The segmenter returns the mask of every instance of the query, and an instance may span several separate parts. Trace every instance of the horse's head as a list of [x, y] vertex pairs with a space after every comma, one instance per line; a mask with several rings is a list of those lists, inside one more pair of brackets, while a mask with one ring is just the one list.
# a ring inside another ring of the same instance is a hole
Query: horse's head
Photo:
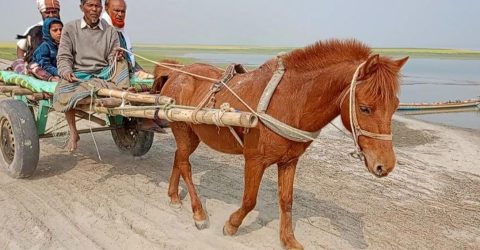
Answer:
[[[397, 96], [399, 89], [399, 76], [400, 70], [409, 58], [407, 57], [396, 61], [377, 55], [372, 55], [357, 71], [358, 76], [346, 90], [344, 95], [340, 102], [342, 122], [346, 128], [352, 132], [357, 149], [363, 157], [367, 169], [373, 174], [378, 177], [383, 177], [387, 175], [394, 169], [396, 162], [396, 157], [393, 148], [391, 129], [392, 117], [399, 104], [399, 100]], [[352, 97], [350, 93], [356, 93]]]

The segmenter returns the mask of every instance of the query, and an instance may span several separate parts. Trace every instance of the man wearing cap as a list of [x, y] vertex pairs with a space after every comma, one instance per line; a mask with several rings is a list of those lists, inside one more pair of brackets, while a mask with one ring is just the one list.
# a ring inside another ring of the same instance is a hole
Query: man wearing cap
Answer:
[[[42, 21], [28, 28], [24, 35], [18, 37], [21, 37], [17, 43], [17, 58], [12, 65], [12, 67], [16, 72], [20, 73], [24, 73], [25, 69], [25, 65], [30, 59], [33, 52], [39, 46], [42, 40], [42, 31], [43, 21], [47, 18], [60, 18], [60, 7], [59, 0], [37, 0], [37, 7], [42, 17]], [[38, 38], [40, 43], [32, 43], [31, 39], [27, 39], [27, 35]]]

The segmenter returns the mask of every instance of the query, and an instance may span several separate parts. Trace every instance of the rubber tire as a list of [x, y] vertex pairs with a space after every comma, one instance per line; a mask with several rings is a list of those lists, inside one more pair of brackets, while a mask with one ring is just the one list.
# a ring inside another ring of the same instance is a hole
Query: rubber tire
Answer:
[[121, 127], [111, 131], [113, 139], [116, 145], [121, 152], [129, 154], [136, 157], [145, 155], [149, 151], [152, 146], [154, 138], [154, 132], [149, 131], [137, 130], [137, 120], [134, 118], [128, 118], [124, 117]]
[[[11, 99], [0, 101], [0, 169], [9, 175], [14, 178], [26, 178], [32, 176], [36, 169], [39, 159], [39, 139], [35, 121], [30, 109], [24, 102]], [[12, 146], [11, 139], [13, 139], [13, 148]], [[11, 151], [12, 147], [14, 150], [13, 154]]]

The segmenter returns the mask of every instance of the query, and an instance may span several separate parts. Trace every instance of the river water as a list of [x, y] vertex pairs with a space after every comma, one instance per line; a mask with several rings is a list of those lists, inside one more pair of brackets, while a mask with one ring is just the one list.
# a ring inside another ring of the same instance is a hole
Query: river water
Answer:
[[[401, 102], [438, 102], [462, 100], [475, 98], [479, 98], [480, 94], [480, 60], [438, 59], [422, 59], [414, 58], [410, 59], [402, 71], [403, 76], [400, 97]], [[473, 108], [468, 110], [459, 112], [427, 114], [413, 113], [405, 113], [399, 112], [399, 114], [411, 116], [422, 120], [454, 126], [467, 128], [480, 129], [480, 109]], [[181, 56], [188, 58], [192, 58], [198, 61], [214, 64], [218, 64], [241, 63], [248, 66], [255, 67], [260, 65], [276, 55], [257, 54], [215, 53], [187, 53]]]

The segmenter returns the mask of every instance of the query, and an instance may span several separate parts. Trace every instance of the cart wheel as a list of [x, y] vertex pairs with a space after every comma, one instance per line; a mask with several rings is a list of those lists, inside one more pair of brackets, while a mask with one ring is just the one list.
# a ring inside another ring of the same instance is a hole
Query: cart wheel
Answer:
[[133, 156], [141, 156], [146, 154], [150, 149], [153, 143], [154, 133], [150, 131], [137, 130], [137, 120], [133, 118], [129, 118], [123, 117], [123, 124], [121, 127], [111, 131], [113, 139], [115, 143], [121, 152], [129, 153]]
[[37, 166], [39, 158], [39, 139], [34, 119], [28, 107], [23, 102], [15, 100], [1, 100], [0, 105], [0, 168], [14, 178], [24, 178], [32, 176]]

